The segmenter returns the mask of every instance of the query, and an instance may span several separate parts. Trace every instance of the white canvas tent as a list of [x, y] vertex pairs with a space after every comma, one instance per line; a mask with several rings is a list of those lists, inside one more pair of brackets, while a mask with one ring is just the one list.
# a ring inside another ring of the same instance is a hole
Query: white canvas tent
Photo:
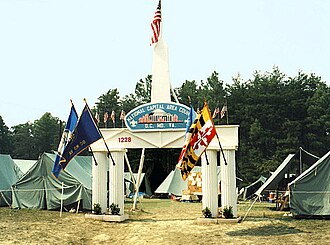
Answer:
[[[136, 182], [138, 177], [138, 173], [133, 173], [133, 176], [134, 180], [133, 180], [131, 175], [130, 172], [124, 172], [125, 188], [125, 192], [126, 196], [130, 196], [133, 192], [134, 194], [134, 186], [133, 181], [135, 181]], [[140, 187], [144, 179], [145, 175], [145, 173], [141, 173], [141, 176], [139, 185]]]
[[292, 158], [296, 155], [294, 154], [289, 154], [276, 170], [272, 174], [266, 181], [254, 194], [260, 197], [261, 197], [261, 193], [265, 190], [269, 190], [269, 191], [277, 189], [277, 187], [278, 183], [282, 180], [285, 175], [290, 167], [290, 165]]
[[[171, 171], [165, 179], [155, 191], [156, 194], [172, 194], [177, 196], [181, 196], [183, 190], [187, 190], [188, 188], [188, 181], [183, 181], [182, 179], [180, 170], [176, 167], [175, 169]], [[199, 166], [195, 166], [192, 171], [193, 172], [201, 172], [202, 168]], [[218, 165], [217, 169], [218, 183], [220, 182], [220, 168]]]
[[256, 181], [245, 187], [244, 186], [243, 199], [246, 200], [251, 199], [256, 190], [258, 190], [266, 181], [268, 179], [263, 176], [260, 176]]
[[[295, 178], [288, 171], [294, 167], [299, 171], [300, 175], [303, 171], [305, 165], [309, 167], [316, 162], [320, 158], [308, 152], [301, 147], [300, 147], [298, 151], [294, 154], [289, 154], [276, 170], [272, 174], [266, 181], [254, 194], [261, 197], [263, 191], [276, 192], [278, 189], [280, 182], [285, 179], [285, 186], [283, 191], [285, 191], [290, 181], [292, 181], [292, 177]], [[294, 161], [294, 157], [296, 157], [296, 160], [299, 160], [299, 163]]]

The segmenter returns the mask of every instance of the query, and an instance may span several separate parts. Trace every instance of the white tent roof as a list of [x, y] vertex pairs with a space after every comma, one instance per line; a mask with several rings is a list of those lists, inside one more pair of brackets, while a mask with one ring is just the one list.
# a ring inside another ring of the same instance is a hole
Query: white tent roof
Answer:
[[[156, 190], [155, 193], [166, 193], [173, 194], [179, 196], [183, 195], [182, 194], [182, 190], [184, 190], [188, 189], [188, 181], [183, 181], [181, 175], [180, 170], [177, 168], [173, 169], [169, 174]], [[195, 166], [192, 170], [192, 172], [200, 172], [202, 171], [202, 167], [200, 166]], [[217, 166], [217, 170], [218, 182], [220, 182], [220, 166]]]
[[261, 196], [261, 193], [267, 188], [275, 188], [275, 187], [284, 176], [290, 166], [290, 164], [289, 164], [291, 160], [295, 155], [296, 154], [289, 154], [281, 164], [276, 170], [276, 171], [272, 173], [272, 174], [266, 181], [255, 193], [257, 196]]
[[17, 159], [13, 159], [13, 160], [15, 163], [20, 169], [24, 174], [37, 162], [37, 160], [33, 160]]

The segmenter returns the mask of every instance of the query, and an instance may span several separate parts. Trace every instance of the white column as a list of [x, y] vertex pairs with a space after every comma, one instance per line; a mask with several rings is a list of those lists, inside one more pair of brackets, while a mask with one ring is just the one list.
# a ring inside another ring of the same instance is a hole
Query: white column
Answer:
[[94, 204], [100, 204], [103, 213], [104, 211], [105, 213], [107, 206], [107, 176], [108, 164], [108, 160], [107, 156], [105, 152], [94, 152], [94, 156], [96, 160], [96, 163], [94, 159], [93, 158], [92, 167], [92, 209]]
[[236, 179], [235, 154], [235, 150], [224, 150], [224, 154], [226, 159], [227, 164], [226, 166], [222, 155], [220, 152], [221, 177], [221, 202], [222, 208], [227, 207], [228, 209], [231, 205], [233, 212], [234, 217], [237, 217], [237, 204], [236, 183]]
[[114, 160], [115, 164], [115, 166], [113, 163], [110, 158], [109, 165], [109, 208], [112, 203], [117, 204], [120, 209], [120, 215], [124, 215], [124, 159], [125, 149], [119, 149], [117, 150], [111, 151], [111, 154]]
[[217, 166], [217, 151], [215, 150], [206, 150], [207, 157], [203, 153], [201, 158], [202, 164], [202, 196], [203, 194], [202, 202], [202, 206], [204, 210], [207, 206], [209, 208], [212, 214], [212, 217], [218, 217], [218, 189]]

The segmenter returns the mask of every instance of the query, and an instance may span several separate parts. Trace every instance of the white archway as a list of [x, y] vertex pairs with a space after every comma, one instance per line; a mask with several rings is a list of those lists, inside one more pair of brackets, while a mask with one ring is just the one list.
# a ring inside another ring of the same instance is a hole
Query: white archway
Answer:
[[[120, 209], [120, 214], [124, 214], [124, 154], [127, 149], [146, 148], [182, 148], [184, 141], [185, 129], [177, 129], [162, 131], [131, 131], [126, 128], [100, 129], [110, 150], [116, 165], [113, 165], [111, 159], [107, 157], [107, 150], [103, 141], [100, 140], [92, 145], [92, 149], [96, 158], [97, 164], [93, 163], [93, 170], [92, 203], [100, 203], [102, 210], [106, 210], [107, 206], [107, 183], [106, 174], [108, 168], [110, 173], [109, 188], [109, 203], [117, 203]], [[226, 160], [227, 166], [222, 157], [220, 158], [221, 172], [221, 200], [222, 206], [232, 206], [234, 217], [238, 216], [237, 215], [236, 174], [235, 170], [236, 166], [235, 157], [235, 152], [238, 147], [238, 125], [217, 125], [216, 128]], [[202, 198], [203, 208], [207, 207], [211, 210], [213, 218], [218, 216], [218, 187], [216, 171], [216, 154], [220, 149], [216, 136], [207, 148], [208, 163], [207, 165], [205, 157], [202, 157], [202, 161], [203, 183], [202, 185], [203, 199]]]

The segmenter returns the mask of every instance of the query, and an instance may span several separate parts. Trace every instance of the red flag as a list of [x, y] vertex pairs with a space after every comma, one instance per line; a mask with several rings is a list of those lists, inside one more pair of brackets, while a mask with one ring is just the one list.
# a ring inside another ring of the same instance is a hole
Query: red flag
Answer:
[[152, 33], [151, 42], [150, 46], [151, 45], [158, 42], [159, 34], [160, 36], [161, 19], [161, 0], [159, 0], [159, 2], [155, 12], [154, 17], [151, 23]]

